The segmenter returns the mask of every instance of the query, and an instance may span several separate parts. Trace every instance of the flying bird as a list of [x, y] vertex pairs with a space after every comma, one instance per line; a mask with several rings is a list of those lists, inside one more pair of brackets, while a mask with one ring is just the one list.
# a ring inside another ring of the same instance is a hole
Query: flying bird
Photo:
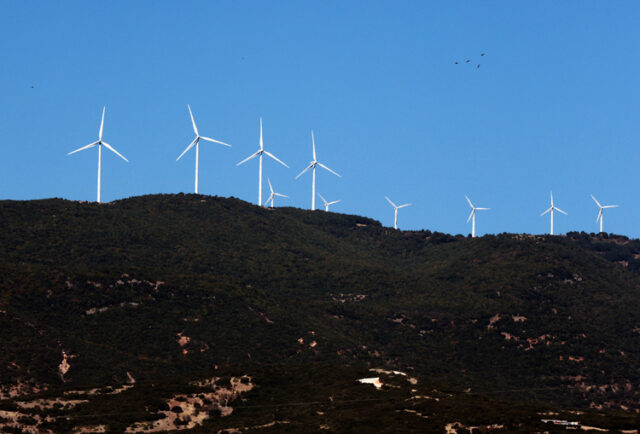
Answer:
[[458, 64], [460, 63], [457, 61], [453, 63]]
[[479, 64], [478, 63], [477, 68], [480, 68], [481, 65]]
[[481, 53], [481, 56], [485, 56], [485, 53]]
[[469, 63], [470, 61], [470, 59], [468, 59], [467, 58], [466, 63]]

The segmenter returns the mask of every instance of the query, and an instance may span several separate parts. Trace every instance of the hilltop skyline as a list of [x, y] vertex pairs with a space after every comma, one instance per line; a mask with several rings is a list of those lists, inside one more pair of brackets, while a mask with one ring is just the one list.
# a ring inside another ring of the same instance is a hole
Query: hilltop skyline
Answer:
[[330, 211], [368, 216], [392, 227], [394, 216], [383, 196], [414, 204], [400, 218], [400, 229], [426, 229], [457, 234], [471, 233], [465, 194], [492, 209], [478, 226], [479, 234], [507, 232], [548, 233], [549, 219], [540, 215], [548, 206], [549, 190], [569, 215], [555, 221], [556, 232], [598, 232], [597, 209], [589, 195], [621, 207], [607, 215], [606, 231], [639, 238], [640, 203], [633, 175], [640, 161], [638, 111], [640, 62], [631, 55], [639, 35], [640, 6], [630, 3], [608, 8], [596, 2], [567, 2], [560, 5], [523, 3], [515, 10], [505, 2], [459, 7], [449, 4], [393, 4], [389, 2], [354, 2], [338, 5], [244, 3], [240, 5], [193, 3], [189, 8], [167, 2], [116, 3], [108, 6], [70, 2], [59, 4], [6, 4], [0, 21], [8, 36], [0, 44], [6, 60], [0, 70], [0, 87], [4, 96], [0, 109], [0, 140], [4, 154], [1, 165], [0, 199], [64, 198], [95, 201], [97, 157], [93, 151], [65, 156], [95, 138], [103, 106], [107, 106], [104, 137], [132, 162], [120, 165], [115, 155], [103, 154], [102, 201], [155, 193], [193, 192], [194, 155], [186, 154], [178, 164], [175, 159], [194, 136], [186, 104], [195, 111], [199, 129], [233, 147], [206, 146], [200, 156], [200, 194], [232, 196], [256, 203], [256, 169], [234, 166], [258, 147], [259, 117], [263, 118], [265, 147], [288, 163], [290, 170], [265, 159], [264, 173], [288, 199], [277, 205], [309, 208], [309, 179], [293, 179], [308, 163], [313, 129], [320, 158], [344, 178], [318, 171], [317, 192], [340, 203]]

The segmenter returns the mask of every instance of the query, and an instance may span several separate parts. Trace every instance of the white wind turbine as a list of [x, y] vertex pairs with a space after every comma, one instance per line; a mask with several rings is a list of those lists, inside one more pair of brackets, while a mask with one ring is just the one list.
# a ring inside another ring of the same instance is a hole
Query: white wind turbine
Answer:
[[276, 196], [288, 198], [288, 196], [275, 192], [273, 188], [269, 178], [268, 179], [268, 183], [270, 190], [270, 194], [268, 198], [265, 203], [267, 207], [270, 201], [271, 203], [271, 208], [275, 207], [274, 206], [274, 200]]
[[225, 146], [232, 147], [229, 144], [203, 136], [200, 136], [197, 127], [191, 110], [188, 104], [188, 108], [191, 118], [195, 135], [196, 135], [194, 139], [180, 155], [176, 161], [180, 160], [194, 145], [196, 147], [195, 170], [195, 194], [198, 194], [199, 163], [199, 142], [201, 139], [207, 141], [224, 145]]
[[317, 161], [315, 143], [314, 134], [311, 130], [312, 139], [313, 155], [313, 159], [305, 169], [294, 178], [298, 179], [299, 177], [310, 169], [312, 169], [312, 205], [311, 210], [315, 210], [315, 200], [316, 192], [315, 194], [316, 186], [316, 166], [319, 166], [339, 177], [341, 177], [341, 175], [329, 168], [323, 164]]
[[260, 148], [255, 153], [238, 163], [237, 162], [237, 167], [238, 166], [254, 158], [255, 157], [259, 157], [259, 192], [258, 205], [261, 206], [262, 204], [262, 164], [263, 154], [265, 154], [283, 165], [288, 168], [289, 166], [287, 165], [272, 154], [265, 150], [264, 149], [263, 141], [262, 122], [262, 118], [260, 118], [260, 137], [259, 144]]
[[602, 206], [592, 194], [591, 196], [592, 198], [599, 208], [599, 212], [597, 217], [596, 222], [600, 221], [600, 231], [602, 234], [603, 230], [603, 210], [609, 208], [614, 208], [619, 206], [617, 205], [608, 205]]
[[322, 200], [324, 202], [325, 208], [325, 212], [328, 212], [329, 210], [329, 206], [333, 204], [335, 204], [341, 201], [342, 200], [337, 200], [330, 202], [327, 201], [322, 195], [318, 193], [318, 195]]
[[467, 224], [471, 219], [472, 221], [472, 237], [475, 237], [475, 225], [476, 227], [475, 221], [476, 211], [481, 210], [490, 210], [490, 208], [487, 208], [475, 207], [467, 196], [465, 194], [465, 197], [471, 208], [472, 209], [470, 214], [467, 220]]
[[104, 146], [108, 149], [113, 152], [127, 162], [129, 162], [125, 157], [118, 152], [111, 146], [107, 143], [102, 140], [104, 121], [106, 106], [103, 109], [102, 118], [99, 133], [99, 140], [90, 144], [68, 153], [67, 155], [73, 154], [77, 152], [85, 150], [98, 145], [98, 167], [97, 190], [97, 202], [100, 203], [101, 201], [101, 168], [102, 150], [102, 146]]
[[550, 224], [550, 235], [554, 235], [554, 211], [557, 211], [563, 214], [568, 215], [566, 212], [558, 208], [554, 205], [553, 195], [551, 191], [550, 193], [551, 203], [551, 207], [542, 213], [541, 216], [545, 215], [545, 214], [550, 212], [551, 223]]
[[394, 229], [398, 229], [397, 226], [398, 213], [398, 209], [406, 207], [411, 206], [411, 203], [409, 203], [397, 206], [386, 196], [384, 196], [387, 201], [394, 207]]

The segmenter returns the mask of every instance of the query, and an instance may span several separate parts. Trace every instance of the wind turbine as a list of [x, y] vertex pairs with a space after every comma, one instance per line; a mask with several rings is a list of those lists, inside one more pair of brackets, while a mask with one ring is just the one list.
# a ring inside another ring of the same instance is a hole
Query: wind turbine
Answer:
[[333, 204], [335, 204], [341, 201], [342, 200], [337, 200], [330, 202], [327, 201], [322, 195], [318, 193], [318, 195], [322, 200], [324, 202], [325, 208], [325, 212], [328, 212], [329, 210], [329, 206]]
[[113, 152], [127, 162], [129, 162], [125, 157], [118, 152], [110, 145], [102, 140], [104, 121], [106, 106], [103, 109], [102, 118], [99, 133], [99, 140], [90, 144], [68, 153], [68, 155], [91, 148], [98, 145], [98, 166], [97, 189], [97, 202], [100, 203], [101, 201], [101, 170], [102, 148], [103, 146]]
[[609, 208], [614, 208], [619, 206], [617, 205], [608, 205], [602, 206], [592, 194], [591, 196], [592, 198], [599, 208], [599, 212], [597, 217], [596, 222], [600, 221], [600, 233], [604, 232], [603, 231], [603, 210]]
[[312, 205], [311, 210], [315, 210], [315, 200], [316, 192], [315, 194], [316, 178], [316, 166], [319, 166], [339, 177], [341, 177], [341, 175], [329, 168], [323, 164], [317, 161], [315, 143], [314, 134], [311, 130], [312, 139], [313, 153], [313, 159], [305, 169], [294, 178], [298, 179], [299, 177], [310, 169], [312, 169]]
[[475, 221], [476, 211], [481, 210], [490, 210], [490, 208], [475, 207], [467, 196], [465, 194], [465, 197], [471, 208], [472, 209], [470, 214], [467, 220], [467, 224], [471, 219], [472, 221], [472, 237], [475, 237]]
[[386, 196], [384, 196], [387, 201], [394, 207], [394, 229], [398, 229], [397, 226], [398, 213], [398, 209], [406, 207], [411, 206], [411, 203], [409, 203], [397, 206]]
[[558, 208], [554, 205], [553, 195], [551, 191], [550, 193], [551, 203], [551, 207], [542, 213], [541, 216], [545, 215], [545, 214], [550, 212], [551, 221], [550, 225], [550, 235], [554, 235], [554, 211], [557, 211], [563, 214], [568, 215], [566, 212]]
[[260, 132], [259, 149], [255, 153], [238, 163], [237, 162], [237, 166], [241, 165], [246, 162], [256, 157], [259, 157], [259, 192], [258, 205], [261, 206], [262, 204], [262, 164], [263, 154], [265, 154], [283, 165], [288, 168], [290, 167], [287, 165], [272, 154], [265, 150], [264, 149], [263, 141], [262, 118], [260, 118]]
[[269, 178], [268, 177], [268, 182], [270, 190], [270, 195], [266, 201], [264, 205], [268, 205], [270, 200], [271, 202], [271, 208], [275, 207], [274, 206], [274, 202], [275, 196], [283, 197], [288, 198], [288, 196], [275, 192], [273, 188]]
[[229, 144], [203, 136], [200, 136], [197, 127], [191, 110], [188, 104], [188, 109], [190, 114], [195, 135], [196, 135], [194, 139], [180, 155], [176, 161], [180, 160], [194, 145], [196, 148], [195, 171], [195, 194], [198, 194], [198, 188], [199, 166], [199, 142], [201, 139], [207, 141], [224, 145], [224, 146], [231, 147]]

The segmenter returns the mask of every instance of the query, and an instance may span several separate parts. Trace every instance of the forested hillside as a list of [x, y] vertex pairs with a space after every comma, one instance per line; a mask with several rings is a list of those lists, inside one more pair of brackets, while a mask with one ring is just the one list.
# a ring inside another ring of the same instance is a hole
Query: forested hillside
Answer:
[[541, 419], [562, 419], [602, 428], [631, 429], [640, 425], [640, 241], [618, 236], [570, 233], [565, 238], [511, 234], [473, 238], [423, 231], [401, 232], [364, 217], [287, 208], [263, 209], [237, 199], [192, 195], [152, 195], [103, 204], [71, 202], [60, 199], [0, 202], [0, 429], [67, 432], [81, 428], [139, 431], [188, 428], [196, 432], [223, 432], [231, 428], [279, 432], [424, 432], [471, 427], [481, 430], [523, 431], [555, 429]]

